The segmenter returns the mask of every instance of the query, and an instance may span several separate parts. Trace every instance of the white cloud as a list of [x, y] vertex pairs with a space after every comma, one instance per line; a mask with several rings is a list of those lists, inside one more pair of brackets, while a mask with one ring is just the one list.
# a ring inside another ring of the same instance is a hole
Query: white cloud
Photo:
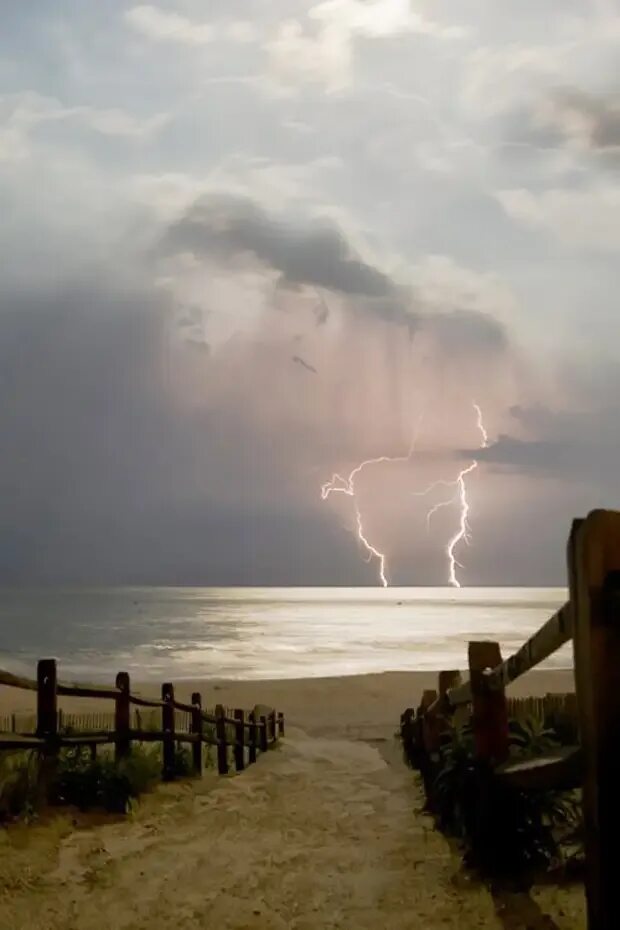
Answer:
[[319, 24], [318, 34], [314, 29], [307, 31], [299, 20], [292, 19], [281, 23], [275, 36], [266, 46], [273, 76], [284, 83], [305, 82], [324, 84], [329, 91], [338, 91], [350, 86], [353, 80], [354, 40], [359, 37], [373, 39], [387, 38], [398, 35], [415, 34], [450, 40], [465, 38], [470, 32], [459, 27], [442, 25], [426, 18], [412, 10], [409, 0], [325, 0], [310, 9], [308, 16], [311, 22]]
[[162, 113], [149, 117], [138, 117], [120, 108], [99, 108], [88, 106], [65, 106], [57, 99], [27, 91], [16, 94], [0, 96], [0, 160], [20, 160], [30, 155], [30, 135], [39, 126], [55, 122], [74, 121], [103, 135], [122, 137], [129, 139], [143, 139], [155, 133], [163, 127], [169, 119], [168, 115]]
[[482, 272], [462, 266], [449, 256], [433, 254], [426, 256], [412, 267], [410, 274], [416, 293], [426, 305], [439, 308], [450, 306], [465, 310], [475, 311], [489, 315], [506, 323], [511, 323], [516, 319], [519, 309], [519, 302], [508, 284], [498, 274], [491, 272]]
[[499, 191], [496, 196], [508, 216], [527, 226], [552, 233], [562, 244], [575, 249], [583, 249], [604, 252], [620, 252], [620, 187], [611, 185], [600, 185], [587, 189], [550, 189], [538, 194], [525, 189], [512, 189]]
[[151, 5], [139, 5], [128, 10], [125, 14], [125, 19], [128, 24], [137, 31], [148, 38], [155, 41], [174, 41], [191, 45], [202, 45], [214, 40], [214, 31], [212, 25], [208, 23], [197, 23], [177, 13], [166, 11]]

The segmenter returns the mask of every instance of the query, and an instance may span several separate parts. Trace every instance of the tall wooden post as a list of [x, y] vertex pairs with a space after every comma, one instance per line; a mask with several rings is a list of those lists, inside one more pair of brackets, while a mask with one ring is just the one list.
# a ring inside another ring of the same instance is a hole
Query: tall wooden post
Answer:
[[220, 703], [215, 707], [216, 723], [217, 748], [218, 774], [228, 774], [229, 770], [227, 754], [227, 744], [226, 731], [225, 712], [224, 708]]
[[162, 711], [163, 749], [163, 765], [162, 776], [166, 782], [175, 778], [175, 720], [174, 697], [174, 686], [170, 683], [163, 683], [161, 691], [161, 696], [163, 704]]
[[58, 720], [57, 697], [57, 668], [55, 659], [41, 659], [37, 666], [37, 736], [52, 741], [56, 739], [58, 731], [57, 726]]
[[425, 752], [434, 762], [439, 751], [441, 739], [441, 735], [438, 718], [436, 714], [430, 715], [426, 713], [428, 709], [437, 699], [437, 692], [433, 689], [425, 689], [423, 693], [420, 706], [420, 710], [422, 723], [422, 739]]
[[507, 703], [504, 689], [489, 690], [485, 672], [496, 667], [502, 662], [499, 644], [495, 642], [480, 641], [469, 643], [468, 658], [472, 697], [472, 719], [476, 752], [479, 758], [484, 759], [495, 765], [505, 761], [509, 752], [509, 737]]
[[620, 925], [620, 898], [617, 887], [617, 843], [620, 827], [620, 744], [618, 738], [620, 731], [620, 512], [594, 511], [583, 521], [574, 521], [568, 547], [570, 601], [573, 613], [573, 631], [575, 678], [581, 741], [584, 759], [583, 803], [585, 838], [588, 930], [616, 930]]
[[278, 712], [277, 718], [278, 722], [278, 734], [280, 737], [284, 737], [285, 733], [284, 715], [283, 712]]
[[130, 681], [129, 674], [125, 672], [119, 672], [116, 677], [116, 687], [119, 692], [115, 700], [115, 730], [116, 734], [115, 749], [115, 757], [117, 761], [129, 755], [131, 749], [130, 738]]
[[57, 670], [55, 659], [43, 659], [38, 662], [37, 669], [37, 723], [36, 736], [46, 740], [45, 747], [42, 754], [38, 777], [38, 791], [41, 801], [47, 801], [49, 797], [50, 786], [55, 774], [58, 752]]
[[237, 722], [235, 728], [235, 745], [234, 749], [235, 765], [236, 771], [243, 771], [245, 766], [245, 752], [244, 748], [245, 744], [245, 715], [243, 709], [235, 709], [234, 716]]
[[201, 776], [203, 772], [203, 723], [201, 693], [197, 692], [193, 692], [191, 697], [191, 701], [193, 708], [191, 718], [191, 732], [196, 736], [196, 740], [192, 745], [193, 768], [194, 772], [197, 776]]
[[262, 753], [268, 751], [268, 727], [267, 718], [264, 714], [260, 718], [259, 741], [259, 747]]
[[256, 715], [255, 711], [251, 711], [249, 715], [250, 726], [249, 733], [249, 764], [256, 763], [258, 743], [258, 729], [256, 721]]

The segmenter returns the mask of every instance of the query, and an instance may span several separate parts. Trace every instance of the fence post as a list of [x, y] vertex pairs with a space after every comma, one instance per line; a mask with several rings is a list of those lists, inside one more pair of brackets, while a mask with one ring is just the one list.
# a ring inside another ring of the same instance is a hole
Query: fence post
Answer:
[[249, 715], [250, 726], [249, 733], [249, 763], [251, 764], [256, 762], [257, 755], [258, 735], [258, 730], [256, 722], [256, 716], [255, 711], [251, 711]]
[[193, 708], [191, 718], [191, 732], [197, 736], [197, 740], [192, 745], [193, 767], [195, 775], [201, 776], [203, 772], [203, 723], [201, 694], [198, 692], [194, 692], [191, 697], [191, 701]]
[[57, 705], [57, 668], [55, 659], [43, 659], [38, 662], [37, 669], [37, 736], [42, 738], [55, 739], [57, 735], [58, 712]]
[[228, 774], [229, 770], [228, 764], [227, 751], [226, 726], [224, 708], [220, 703], [215, 707], [216, 723], [217, 748], [218, 770], [218, 774]]
[[115, 729], [116, 733], [115, 750], [115, 757], [117, 761], [129, 755], [131, 747], [130, 740], [130, 681], [129, 674], [121, 671], [116, 675], [116, 687], [119, 692], [115, 700]]
[[46, 740], [39, 772], [39, 792], [47, 801], [49, 786], [55, 770], [58, 752], [58, 719], [57, 696], [57, 668], [55, 659], [43, 659], [38, 661], [37, 670], [37, 721], [36, 736]]
[[505, 689], [490, 690], [486, 680], [485, 671], [496, 667], [502, 662], [499, 644], [495, 642], [480, 641], [468, 643], [468, 658], [472, 698], [472, 720], [476, 753], [478, 757], [495, 764], [503, 762], [507, 759], [509, 750], [508, 716]]
[[237, 721], [235, 728], [235, 744], [234, 751], [236, 771], [243, 771], [245, 767], [244, 747], [245, 743], [245, 732], [244, 711], [241, 709], [235, 709], [234, 716]]
[[616, 859], [618, 831], [620, 827], [620, 754], [618, 746], [620, 717], [620, 513], [594, 511], [583, 521], [574, 521], [568, 547], [570, 597], [573, 613], [574, 664], [581, 742], [584, 758], [583, 802], [586, 862], [586, 890], [589, 930], [612, 930], [620, 926], [620, 897], [618, 893]]
[[175, 729], [174, 688], [171, 683], [163, 683], [161, 691], [161, 696], [163, 704], [162, 711], [163, 749], [163, 767], [162, 776], [164, 780], [168, 781], [173, 779], [175, 775], [175, 747], [174, 743]]
[[259, 743], [259, 747], [261, 752], [266, 752], [268, 749], [268, 728], [267, 717], [263, 714], [260, 718]]

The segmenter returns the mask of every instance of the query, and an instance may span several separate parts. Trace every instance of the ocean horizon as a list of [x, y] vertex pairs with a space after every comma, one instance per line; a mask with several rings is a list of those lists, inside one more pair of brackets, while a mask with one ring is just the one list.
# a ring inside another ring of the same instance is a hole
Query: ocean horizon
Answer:
[[[472, 639], [499, 640], [504, 656], [514, 652], [568, 597], [564, 588], [413, 588], [331, 587], [327, 588], [185, 587], [72, 587], [0, 588], [0, 665], [11, 671], [31, 674], [39, 657], [57, 657], [61, 677], [109, 682], [120, 669], [129, 672], [135, 682], [208, 678], [235, 679], [280, 679], [337, 676], [393, 671], [462, 668], [466, 665], [467, 642]], [[551, 657], [543, 668], [572, 668], [570, 643]]]

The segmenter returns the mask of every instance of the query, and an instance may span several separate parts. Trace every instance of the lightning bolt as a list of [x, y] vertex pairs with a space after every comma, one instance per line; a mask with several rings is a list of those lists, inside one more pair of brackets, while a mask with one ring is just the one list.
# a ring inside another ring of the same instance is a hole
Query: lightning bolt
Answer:
[[[456, 557], [456, 550], [461, 542], [470, 543], [471, 537], [469, 522], [470, 505], [467, 495], [467, 487], [465, 479], [478, 468], [478, 463], [476, 459], [465, 468], [460, 471], [456, 479], [451, 482], [442, 480], [434, 483], [424, 491], [416, 492], [415, 496], [424, 497], [437, 487], [450, 487], [454, 489], [453, 495], [448, 499], [435, 504], [428, 512], [426, 519], [428, 528], [433, 515], [440, 510], [458, 502], [460, 515], [458, 529], [448, 542], [445, 549], [448, 560], [449, 568], [448, 576], [450, 585], [457, 588], [461, 587], [456, 570], [463, 567]], [[473, 408], [476, 413], [477, 420], [476, 424], [482, 438], [481, 448], [488, 448], [488, 434], [484, 425], [482, 411], [478, 403], [472, 403]]]
[[363, 525], [361, 512], [356, 498], [355, 481], [364, 469], [370, 466], [387, 463], [409, 462], [414, 452], [423, 416], [421, 413], [407, 455], [391, 457], [383, 455], [363, 461], [352, 470], [345, 479], [336, 472], [330, 480], [321, 486], [321, 499], [325, 501], [333, 494], [341, 493], [350, 497], [353, 501], [357, 535], [359, 542], [367, 554], [367, 559], [369, 563], [374, 557], [378, 562], [378, 572], [380, 581], [383, 587], [388, 587], [388, 581], [386, 571], [386, 554], [380, 551], [371, 543], [366, 535]]

